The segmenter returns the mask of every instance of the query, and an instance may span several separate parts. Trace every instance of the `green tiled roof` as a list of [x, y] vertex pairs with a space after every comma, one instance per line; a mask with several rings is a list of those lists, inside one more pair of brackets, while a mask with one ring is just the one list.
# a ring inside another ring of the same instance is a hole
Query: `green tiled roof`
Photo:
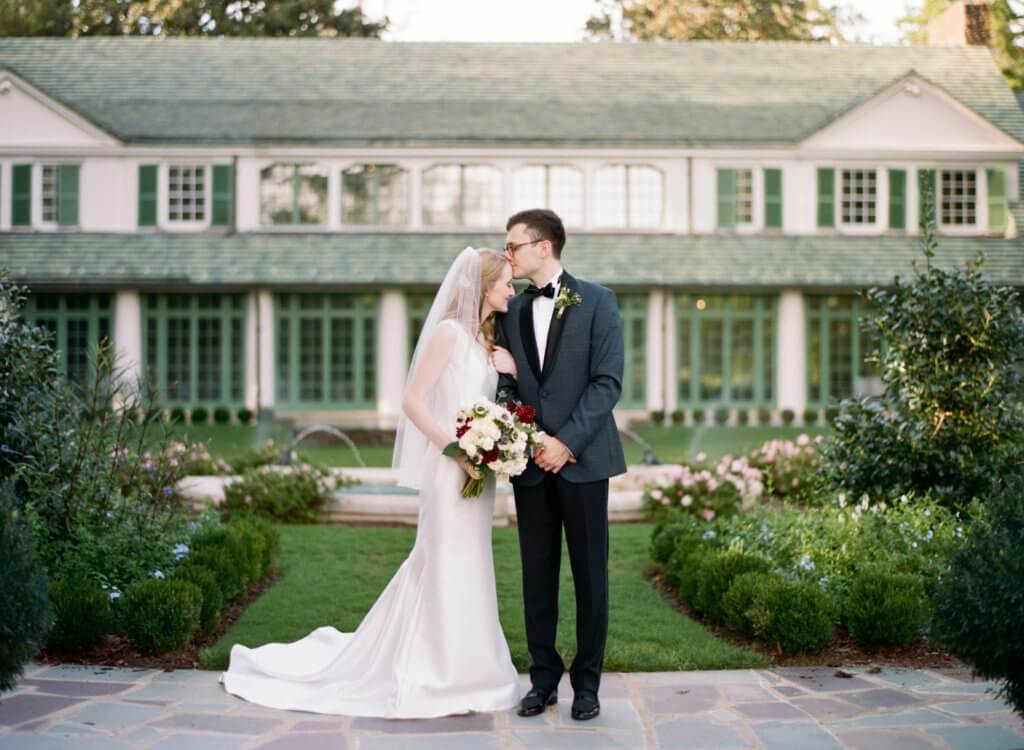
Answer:
[[[500, 247], [504, 235], [430, 234], [276, 234], [201, 235], [41, 234], [0, 234], [0, 265], [25, 284], [40, 284], [190, 288], [217, 285], [412, 287], [436, 285], [457, 253], [467, 245]], [[890, 283], [895, 274], [907, 275], [913, 260], [923, 259], [917, 237], [765, 236], [712, 236], [580, 234], [571, 236], [562, 257], [566, 267], [575, 274], [615, 287], [799, 288], [851, 288]], [[1024, 244], [1021, 240], [941, 237], [937, 261], [942, 266], [960, 265], [981, 250], [986, 254], [986, 274], [994, 283], [1024, 286]]]
[[586, 146], [781, 145], [794, 144], [914, 70], [1020, 141], [1024, 141], [1024, 114], [986, 49], [965, 47], [838, 45], [807, 43], [647, 43], [511, 44], [399, 43], [368, 40], [22, 39], [0, 38], [0, 64], [127, 142], [212, 144], [293, 143], [352, 145], [465, 145]]

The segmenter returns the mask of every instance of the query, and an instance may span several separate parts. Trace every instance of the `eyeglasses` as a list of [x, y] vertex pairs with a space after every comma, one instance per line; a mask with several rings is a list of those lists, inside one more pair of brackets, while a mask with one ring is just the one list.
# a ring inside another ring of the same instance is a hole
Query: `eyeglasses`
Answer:
[[509, 254], [514, 254], [518, 249], [522, 247], [540, 242], [545, 240], [539, 239], [535, 239], [533, 240], [515, 244], [507, 243], [504, 247], [505, 252]]

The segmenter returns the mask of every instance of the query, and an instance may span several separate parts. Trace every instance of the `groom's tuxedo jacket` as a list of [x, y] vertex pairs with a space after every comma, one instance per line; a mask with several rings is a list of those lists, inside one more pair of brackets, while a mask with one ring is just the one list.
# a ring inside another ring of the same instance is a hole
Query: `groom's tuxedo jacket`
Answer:
[[[499, 400], [512, 398], [535, 407], [540, 428], [566, 445], [576, 457], [576, 463], [566, 463], [558, 475], [576, 483], [601, 480], [626, 472], [626, 462], [612, 412], [621, 395], [624, 364], [624, 348], [619, 311], [614, 293], [605, 287], [572, 277], [563, 269], [561, 285], [578, 293], [582, 302], [565, 308], [561, 317], [554, 311], [546, 343], [543, 371], [540, 367], [533, 318], [533, 297], [522, 293], [511, 299], [508, 311], [498, 320], [498, 343], [509, 349], [517, 364], [517, 379], [502, 375], [499, 382]], [[545, 472], [531, 461], [526, 471], [512, 480], [514, 484], [535, 485], [543, 479]]]

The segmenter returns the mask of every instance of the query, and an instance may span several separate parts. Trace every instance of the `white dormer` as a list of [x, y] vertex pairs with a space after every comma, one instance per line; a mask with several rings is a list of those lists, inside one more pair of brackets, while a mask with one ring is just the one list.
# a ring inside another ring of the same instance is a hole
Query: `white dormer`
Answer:
[[116, 145], [118, 140], [70, 109], [51, 98], [10, 71], [0, 69], [0, 148], [63, 147], [79, 148], [83, 147]]
[[868, 152], [902, 154], [927, 152], [931, 158], [961, 154], [984, 154], [990, 157], [1024, 154], [1024, 145], [940, 89], [912, 72], [880, 93], [841, 116], [807, 138], [801, 145], [801, 150], [817, 152], [825, 151], [835, 154]]

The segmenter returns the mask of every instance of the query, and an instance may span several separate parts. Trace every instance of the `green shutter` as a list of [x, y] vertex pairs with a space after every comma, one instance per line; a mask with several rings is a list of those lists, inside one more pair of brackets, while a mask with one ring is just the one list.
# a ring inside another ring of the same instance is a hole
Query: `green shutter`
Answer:
[[898, 169], [889, 169], [888, 173], [889, 187], [889, 220], [888, 225], [891, 230], [906, 230], [906, 170]]
[[157, 165], [149, 164], [139, 165], [138, 219], [139, 227], [156, 226], [157, 222], [157, 211], [158, 191], [157, 187], [158, 169]]
[[1006, 174], [1004, 170], [999, 168], [989, 168], [987, 172], [988, 204], [988, 229], [990, 233], [1002, 234], [1006, 233], [1008, 222], [1008, 209], [1006, 183]]
[[12, 169], [12, 226], [31, 226], [32, 201], [31, 197], [32, 165], [28, 164], [15, 164]]
[[57, 223], [61, 226], [76, 226], [79, 222], [79, 181], [80, 170], [78, 164], [58, 164], [57, 169]]
[[835, 227], [835, 170], [831, 168], [817, 168], [818, 205], [817, 224], [820, 228]]
[[213, 192], [212, 225], [217, 226], [228, 226], [232, 225], [233, 189], [233, 174], [231, 165], [214, 165], [212, 169], [213, 173]]
[[736, 172], [732, 169], [721, 169], [717, 169], [717, 206], [718, 228], [723, 229], [730, 229], [735, 227], [736, 223]]
[[926, 199], [926, 193], [930, 187], [932, 210], [932, 223], [937, 226], [938, 205], [937, 186], [937, 172], [933, 169], [922, 169], [918, 171], [918, 222], [919, 226], [924, 226], [927, 222], [925, 201]]
[[781, 229], [783, 225], [782, 196], [782, 170], [777, 168], [764, 169], [765, 211], [765, 227], [772, 229]]

